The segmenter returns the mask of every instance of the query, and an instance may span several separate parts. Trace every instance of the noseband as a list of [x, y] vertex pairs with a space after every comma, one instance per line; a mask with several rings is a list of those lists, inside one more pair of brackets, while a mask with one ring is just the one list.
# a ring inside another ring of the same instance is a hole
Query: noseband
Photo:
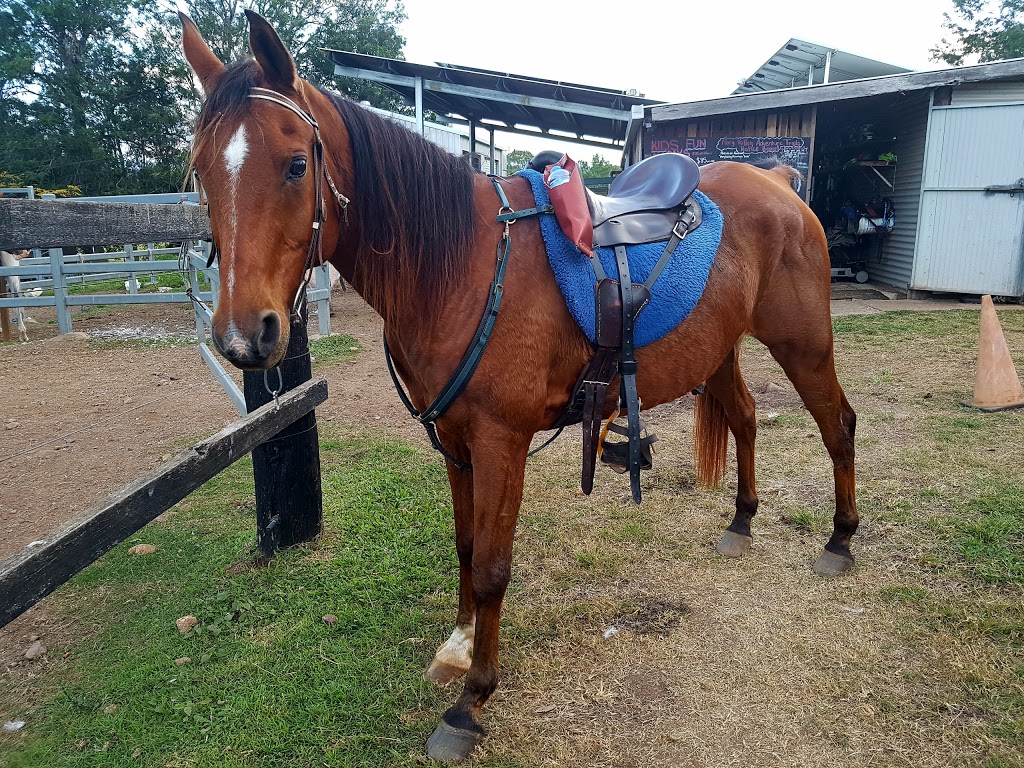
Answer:
[[332, 178], [324, 158], [324, 148], [318, 124], [307, 107], [305, 111], [297, 104], [282, 94], [265, 88], [254, 87], [249, 90], [248, 98], [268, 101], [279, 105], [293, 112], [312, 128], [314, 134], [313, 169], [315, 196], [314, 215], [310, 242], [305, 261], [302, 281], [293, 302], [292, 315], [297, 316], [305, 298], [313, 267], [322, 265], [324, 261], [322, 251], [322, 225], [326, 218], [326, 205], [323, 194], [322, 176], [326, 181], [339, 206], [343, 221], [347, 224], [347, 207], [350, 200], [339, 191]]

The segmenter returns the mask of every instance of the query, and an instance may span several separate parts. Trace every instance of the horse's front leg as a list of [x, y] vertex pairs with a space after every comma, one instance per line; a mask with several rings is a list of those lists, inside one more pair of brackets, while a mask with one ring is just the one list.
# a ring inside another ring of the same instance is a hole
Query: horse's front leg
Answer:
[[472, 661], [466, 676], [464, 690], [454, 705], [445, 712], [442, 721], [427, 742], [427, 755], [436, 760], [460, 761], [468, 757], [486, 733], [478, 721], [480, 710], [498, 685], [498, 650], [500, 613], [511, 570], [512, 547], [518, 513], [521, 504], [526, 456], [530, 438], [494, 428], [480, 431], [484, 436], [471, 446], [473, 468], [472, 479], [474, 521], [471, 580], [475, 622]]
[[[434, 658], [424, 674], [425, 678], [443, 686], [465, 674], [471, 666], [475, 627], [475, 607], [473, 589], [473, 551], [474, 533], [473, 470], [460, 470], [451, 461], [446, 461], [453, 501], [456, 547], [460, 566], [459, 589], [459, 605], [455, 627], [450, 637], [437, 650]], [[469, 461], [468, 451], [460, 452], [460, 460]]]

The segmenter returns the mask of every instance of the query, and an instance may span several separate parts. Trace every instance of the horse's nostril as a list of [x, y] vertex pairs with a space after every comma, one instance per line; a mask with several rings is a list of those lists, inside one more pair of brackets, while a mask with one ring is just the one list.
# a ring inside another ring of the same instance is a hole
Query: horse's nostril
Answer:
[[281, 323], [279, 315], [275, 312], [269, 311], [264, 313], [261, 319], [261, 330], [257, 342], [257, 350], [260, 355], [265, 358], [270, 356], [276, 349], [280, 339], [281, 329]]

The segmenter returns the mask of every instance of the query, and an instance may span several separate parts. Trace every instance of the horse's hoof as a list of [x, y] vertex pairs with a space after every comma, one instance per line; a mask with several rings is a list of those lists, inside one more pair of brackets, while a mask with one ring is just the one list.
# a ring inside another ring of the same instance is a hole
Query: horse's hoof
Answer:
[[746, 554], [750, 550], [752, 543], [752, 537], [740, 534], [727, 530], [716, 545], [716, 551], [722, 556], [728, 558], [738, 558]]
[[435, 658], [428, 667], [423, 676], [425, 680], [432, 682], [439, 686], [445, 686], [466, 674], [469, 668], [461, 668], [454, 665], [439, 661]]
[[852, 556], [847, 556], [838, 554], [825, 548], [814, 564], [813, 569], [814, 573], [823, 577], [834, 577], [849, 571], [854, 567], [854, 560]]
[[474, 724], [474, 729], [457, 728], [442, 720], [428, 740], [426, 746], [427, 754], [430, 759], [443, 762], [454, 763], [462, 762], [470, 756], [478, 744], [483, 740], [485, 733], [481, 727]]

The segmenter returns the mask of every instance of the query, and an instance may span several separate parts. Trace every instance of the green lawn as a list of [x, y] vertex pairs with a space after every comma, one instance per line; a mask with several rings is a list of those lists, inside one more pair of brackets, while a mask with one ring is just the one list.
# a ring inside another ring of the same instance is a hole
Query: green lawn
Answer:
[[[0, 735], [0, 765], [19, 767], [166, 765], [215, 766], [397, 765], [418, 752], [436, 716], [437, 694], [419, 678], [452, 618], [447, 598], [456, 572], [447, 481], [440, 465], [407, 446], [379, 438], [322, 440], [326, 532], [318, 545], [282, 553], [266, 568], [248, 567], [254, 557], [251, 463], [241, 461], [176, 508], [169, 519], [152, 524], [75, 579], [53, 598], [61, 607], [85, 614], [103, 629], [77, 646], [67, 660], [54, 662], [38, 691], [44, 701], [26, 709], [0, 693], [0, 711], [30, 721], [23, 733]], [[203, 622], [187, 637], [180, 637], [174, 620], [189, 613]], [[144, 557], [129, 555], [127, 549], [138, 541], [157, 545], [157, 553]], [[338, 617], [331, 626], [321, 619], [328, 614]]]

